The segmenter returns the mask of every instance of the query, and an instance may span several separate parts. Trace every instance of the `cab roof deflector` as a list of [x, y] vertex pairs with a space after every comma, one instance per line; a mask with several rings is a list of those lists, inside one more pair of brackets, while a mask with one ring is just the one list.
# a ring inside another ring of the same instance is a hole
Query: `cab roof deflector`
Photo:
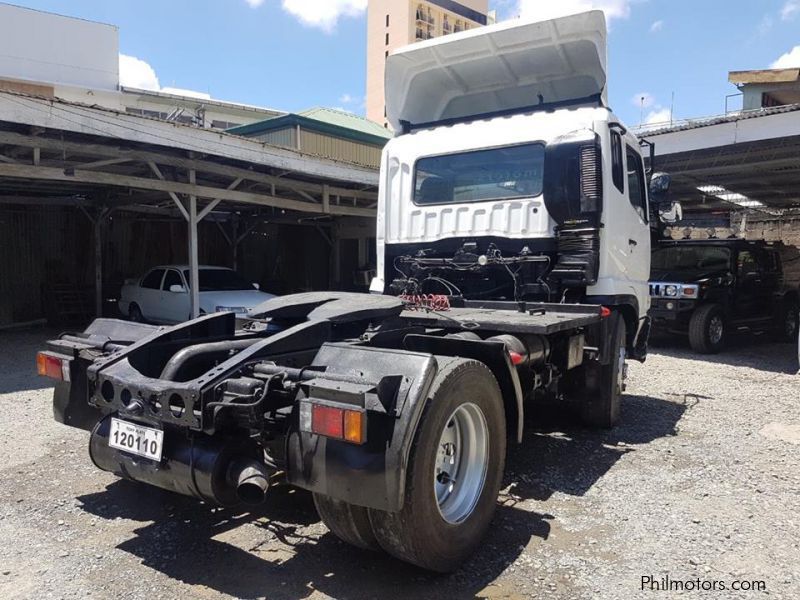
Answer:
[[577, 104], [597, 96], [601, 105], [607, 105], [606, 74], [606, 23], [602, 11], [596, 10], [545, 21], [528, 21], [512, 20], [407, 46], [389, 55], [386, 67], [386, 100], [387, 118], [395, 131], [401, 131], [401, 120], [411, 124], [430, 124], [500, 114], [512, 114], [540, 109], [545, 106]]

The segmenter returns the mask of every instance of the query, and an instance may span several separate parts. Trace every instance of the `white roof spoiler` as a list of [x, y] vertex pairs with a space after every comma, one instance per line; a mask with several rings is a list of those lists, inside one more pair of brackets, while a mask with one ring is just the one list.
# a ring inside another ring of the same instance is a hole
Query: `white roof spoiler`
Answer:
[[607, 106], [606, 73], [607, 58], [605, 17], [602, 11], [594, 10], [545, 21], [512, 20], [407, 46], [389, 55], [386, 68], [386, 96], [387, 118], [396, 132], [404, 131], [403, 122], [415, 125], [523, 110], [543, 105], [595, 102]]

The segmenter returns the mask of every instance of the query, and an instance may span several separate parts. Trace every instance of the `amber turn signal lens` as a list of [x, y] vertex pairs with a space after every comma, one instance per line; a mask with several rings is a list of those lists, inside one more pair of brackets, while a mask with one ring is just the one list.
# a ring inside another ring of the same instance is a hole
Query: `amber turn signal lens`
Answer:
[[366, 442], [366, 426], [365, 413], [358, 411], [345, 410], [344, 415], [344, 439], [349, 442], [359, 444]]

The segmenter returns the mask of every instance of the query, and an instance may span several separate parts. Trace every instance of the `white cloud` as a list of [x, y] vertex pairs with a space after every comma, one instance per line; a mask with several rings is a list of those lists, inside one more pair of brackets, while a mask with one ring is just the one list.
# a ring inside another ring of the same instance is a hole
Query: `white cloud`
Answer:
[[255, 9], [259, 7], [263, 4], [265, 0], [245, 0], [246, 4], [252, 8]]
[[666, 123], [671, 120], [671, 112], [669, 108], [664, 108], [657, 106], [654, 110], [649, 112], [646, 116], [644, 122], [646, 124], [653, 124]]
[[631, 99], [632, 104], [637, 107], [641, 107], [648, 108], [655, 104], [655, 99], [650, 93], [646, 92], [641, 92], [634, 95]]
[[569, 14], [573, 14], [593, 9], [603, 10], [609, 20], [616, 18], [627, 18], [630, 14], [630, 8], [631, 0], [562, 0], [555, 2], [544, 0], [519, 0], [518, 9], [520, 17], [541, 20], [549, 19]]
[[340, 103], [345, 104], [352, 104], [356, 102], [357, 102], [357, 98], [356, 98], [350, 94], [346, 93], [345, 93], [340, 96], [339, 101]]
[[327, 32], [332, 32], [335, 28], [340, 17], [358, 17], [367, 9], [368, 0], [282, 0], [283, 9], [297, 18], [302, 23], [307, 26], [319, 28]]
[[662, 20], [658, 20], [654, 22], [653, 22], [650, 27], [650, 31], [651, 33], [655, 33], [660, 31], [663, 29], [664, 21]]
[[147, 62], [135, 57], [121, 54], [119, 56], [119, 79], [122, 86], [137, 88], [156, 91], [160, 90], [160, 86], [158, 78], [153, 68]]
[[765, 14], [761, 20], [757, 28], [757, 34], [762, 37], [767, 35], [773, 27], [774, 21], [771, 15]]
[[786, 1], [781, 10], [781, 19], [785, 21], [791, 20], [799, 14], [800, 14], [800, 0], [786, 0]]
[[775, 69], [800, 68], [800, 45], [794, 47], [788, 52], [784, 54], [771, 64], [769, 68]]
[[144, 60], [129, 55], [119, 54], [119, 81], [121, 86], [161, 92], [182, 96], [206, 100], [212, 99], [210, 94], [193, 90], [174, 87], [161, 87], [156, 73], [152, 66]]

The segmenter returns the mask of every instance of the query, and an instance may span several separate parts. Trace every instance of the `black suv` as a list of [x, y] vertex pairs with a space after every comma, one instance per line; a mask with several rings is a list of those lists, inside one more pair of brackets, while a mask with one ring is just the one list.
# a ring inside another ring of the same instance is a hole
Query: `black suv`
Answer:
[[741, 329], [772, 333], [779, 341], [794, 341], [798, 330], [799, 292], [785, 285], [780, 254], [776, 248], [765, 243], [735, 239], [711, 240], [660, 241], [653, 251], [650, 284], [651, 308], [654, 330], [688, 335], [691, 347], [699, 353], [715, 353], [721, 350], [728, 332]]

